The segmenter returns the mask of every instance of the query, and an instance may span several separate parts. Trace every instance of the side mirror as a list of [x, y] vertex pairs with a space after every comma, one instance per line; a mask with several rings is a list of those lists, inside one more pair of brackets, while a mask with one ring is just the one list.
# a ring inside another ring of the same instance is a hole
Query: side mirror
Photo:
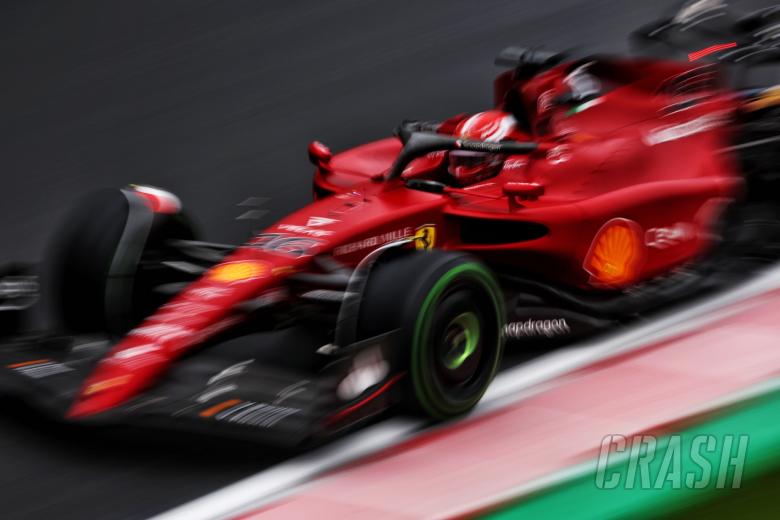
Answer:
[[544, 186], [538, 183], [526, 182], [507, 182], [502, 187], [503, 194], [509, 197], [510, 207], [517, 207], [520, 201], [536, 200], [544, 194]]
[[332, 153], [328, 147], [319, 141], [312, 141], [308, 148], [309, 161], [314, 165], [321, 168], [327, 169], [330, 161], [332, 157]]

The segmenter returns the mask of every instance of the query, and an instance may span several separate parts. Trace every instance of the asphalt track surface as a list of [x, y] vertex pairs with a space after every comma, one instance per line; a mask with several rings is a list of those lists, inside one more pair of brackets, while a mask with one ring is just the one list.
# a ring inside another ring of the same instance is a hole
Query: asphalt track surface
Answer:
[[[0, 261], [42, 258], [47, 238], [65, 209], [87, 190], [136, 182], [163, 186], [179, 194], [208, 240], [234, 242], [309, 200], [311, 168], [306, 159], [306, 144], [317, 137], [337, 150], [386, 135], [404, 118], [434, 119], [490, 106], [494, 54], [507, 45], [545, 45], [553, 50], [584, 46], [593, 51], [620, 52], [626, 49], [625, 34], [676, 1], [614, 0], [480, 0], [402, 1], [352, 0], [261, 2], [250, 0], [160, 0], [107, 1], [3, 0], [0, 9]], [[9, 402], [0, 401], [0, 517], [10, 518], [146, 518], [259, 471], [289, 455], [257, 445], [130, 431], [88, 431], [52, 425]], [[236, 205], [250, 197], [267, 197], [263, 221], [236, 221], [247, 208]]]

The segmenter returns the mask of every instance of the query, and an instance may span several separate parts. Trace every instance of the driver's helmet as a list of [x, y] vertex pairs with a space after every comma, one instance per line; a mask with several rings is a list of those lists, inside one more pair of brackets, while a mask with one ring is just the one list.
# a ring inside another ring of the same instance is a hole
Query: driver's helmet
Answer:
[[544, 135], [548, 133], [560, 99], [565, 99], [568, 104], [578, 104], [601, 96], [603, 92], [602, 85], [598, 78], [588, 70], [594, 62], [588, 62], [575, 68], [561, 79], [556, 79], [550, 87], [538, 96], [536, 110], [536, 117], [534, 126], [536, 133]]
[[[505, 157], [501, 154], [457, 150], [449, 152], [449, 166], [448, 170], [457, 185], [463, 186], [489, 178], [496, 175], [501, 171]], [[492, 142], [499, 142], [510, 137], [517, 128], [517, 122], [513, 116], [506, 112], [494, 110], [479, 113], [465, 119], [456, 126], [455, 136], [465, 139]]]
[[573, 101], [585, 101], [600, 96], [602, 92], [602, 85], [598, 78], [588, 71], [593, 62], [589, 62], [577, 67], [564, 78], [564, 82], [569, 91]]

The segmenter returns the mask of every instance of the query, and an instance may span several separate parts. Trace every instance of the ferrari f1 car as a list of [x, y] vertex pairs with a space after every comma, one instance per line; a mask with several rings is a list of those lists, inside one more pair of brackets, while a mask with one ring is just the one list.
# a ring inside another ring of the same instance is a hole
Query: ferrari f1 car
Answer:
[[[537, 342], [567, 341], [636, 318], [674, 301], [717, 288], [777, 256], [778, 220], [776, 187], [780, 88], [736, 87], [723, 76], [736, 67], [777, 61], [778, 10], [762, 11], [728, 25], [732, 43], [682, 62], [647, 57], [571, 56], [513, 47], [499, 54], [498, 63], [510, 68], [495, 79], [493, 109], [437, 122], [405, 121], [393, 136], [336, 154], [317, 141], [308, 150], [315, 167], [314, 201], [237, 246], [199, 241], [174, 194], [148, 185], [92, 194], [66, 220], [38, 277], [10, 266], [0, 282], [4, 338], [0, 351], [2, 388], [59, 417], [81, 422], [136, 422], [240, 434], [291, 444], [327, 438], [395, 407], [441, 420], [466, 414], [478, 403], [496, 373], [504, 351]], [[678, 36], [722, 34], [698, 29], [718, 2], [693, 2], [670, 19], [639, 31], [639, 39], [693, 52]], [[26, 331], [18, 322], [39, 297], [57, 321], [46, 333]]]

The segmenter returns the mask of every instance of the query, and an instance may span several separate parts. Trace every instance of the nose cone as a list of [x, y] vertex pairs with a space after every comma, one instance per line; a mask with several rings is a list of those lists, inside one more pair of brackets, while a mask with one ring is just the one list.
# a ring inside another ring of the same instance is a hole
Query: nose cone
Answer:
[[111, 394], [104, 394], [100, 396], [89, 398], [80, 397], [71, 407], [68, 411], [66, 417], [69, 419], [84, 419], [114, 407], [121, 403], [124, 400]]
[[72, 419], [85, 418], [111, 409], [131, 399], [144, 389], [152, 379], [159, 375], [171, 363], [171, 356], [163, 346], [152, 343], [139, 343], [130, 336], [121, 349], [116, 349], [108, 357], [103, 360], [85, 382], [80, 393], [68, 412], [67, 416]]
[[132, 398], [140, 389], [137, 379], [133, 379], [132, 375], [125, 375], [86, 385], [85, 389], [79, 396], [67, 413], [67, 419], [83, 419], [111, 409]]
[[273, 262], [255, 258], [262, 253], [249, 249], [243, 249], [212, 269], [123, 338], [97, 366], [84, 383], [68, 413], [69, 418], [85, 418], [107, 411], [132, 399], [157, 382], [181, 355], [202, 345], [205, 340], [218, 334], [242, 320], [244, 315], [234, 310], [238, 304], [256, 296], [275, 284], [282, 274], [275, 274]]

